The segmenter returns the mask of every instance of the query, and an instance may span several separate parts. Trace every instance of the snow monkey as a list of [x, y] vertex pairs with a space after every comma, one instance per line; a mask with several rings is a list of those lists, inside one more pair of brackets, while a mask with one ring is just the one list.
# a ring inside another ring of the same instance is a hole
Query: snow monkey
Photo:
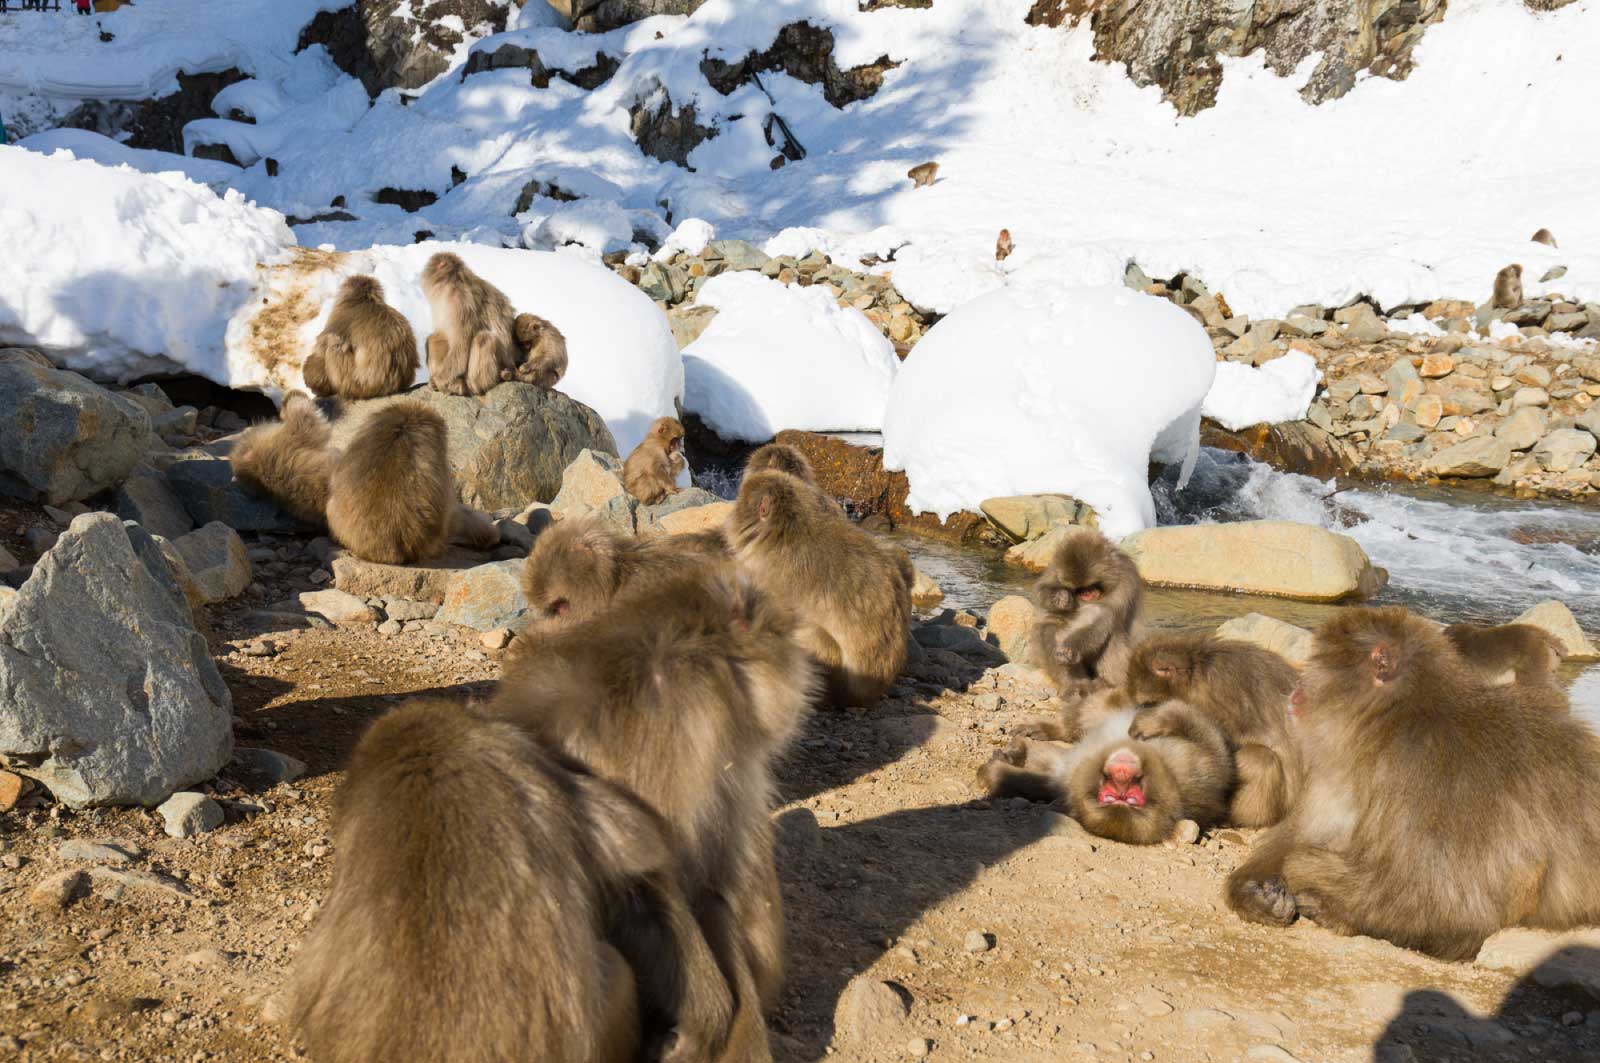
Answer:
[[831, 699], [838, 706], [872, 706], [883, 696], [905, 663], [911, 611], [909, 573], [899, 560], [881, 547], [871, 534], [853, 525], [833, 501], [816, 488], [785, 472], [767, 471], [745, 475], [724, 532], [735, 557], [761, 588], [796, 611], [801, 621], [798, 637], [828, 673]]
[[288, 993], [290, 1022], [318, 1063], [359, 1063], [403, 1059], [459, 1063], [508, 1063], [534, 1057], [585, 1063], [627, 1063], [640, 1057], [641, 1043], [675, 1041], [667, 1059], [707, 1059], [728, 1037], [734, 1014], [732, 994], [682, 892], [683, 872], [671, 828], [635, 796], [552, 750], [525, 729], [470, 704], [442, 699], [412, 701], [375, 722], [355, 748], [335, 804], [337, 856], [331, 890], [295, 966]]
[[772, 470], [786, 473], [810, 484], [816, 485], [816, 476], [812, 464], [802, 451], [792, 445], [779, 443], [768, 443], [758, 448], [750, 454], [745, 463], [744, 475], [748, 476], [755, 473]]
[[302, 392], [292, 391], [285, 396], [278, 422], [258, 424], [244, 431], [229, 455], [234, 477], [248, 493], [271, 498], [286, 512], [305, 524], [324, 527], [331, 472], [336, 453], [331, 446], [331, 429], [313, 400]]
[[1285, 821], [1267, 833], [1226, 883], [1225, 899], [1246, 920], [1283, 927], [1303, 915], [1336, 933], [1369, 935], [1450, 960], [1471, 960], [1489, 935], [1515, 924], [1555, 929], [1600, 923], [1600, 739], [1572, 715], [1565, 694], [1550, 684], [1489, 686], [1434, 625], [1399, 608], [1343, 610], [1319, 628], [1294, 703], [1297, 731], [1306, 751], [1306, 795]]
[[933, 161], [929, 161], [915, 166], [908, 171], [907, 176], [914, 182], [914, 189], [933, 184], [936, 180], [939, 164]]
[[[1137, 706], [1154, 707], [1173, 699], [1182, 700], [1218, 724], [1234, 752], [1237, 781], [1227, 818], [1231, 824], [1248, 827], [1268, 826], [1281, 820], [1301, 793], [1302, 765], [1299, 749], [1290, 726], [1289, 702], [1298, 677], [1291, 665], [1277, 654], [1252, 644], [1205, 634], [1153, 634], [1134, 650], [1127, 667], [1126, 693]], [[1135, 738], [1152, 739], [1164, 733], [1162, 715], [1153, 708], [1144, 708], [1135, 716], [1128, 733]]]
[[431, 308], [435, 331], [426, 340], [430, 383], [436, 390], [455, 395], [482, 395], [502, 380], [502, 373], [517, 370], [519, 352], [514, 333], [514, 312], [508, 299], [500, 290], [478, 276], [455, 254], [443, 252], [431, 256], [422, 271], [421, 283]]
[[520, 355], [518, 364], [514, 370], [501, 370], [501, 380], [516, 380], [538, 386], [547, 390], [554, 388], [564, 375], [568, 364], [567, 344], [563, 334], [551, 321], [533, 314], [526, 313], [515, 316], [513, 326], [513, 336]]
[[630, 454], [624, 463], [623, 480], [628, 493], [644, 504], [656, 504], [677, 491], [677, 478], [686, 466], [683, 450], [684, 428], [675, 418], [663, 417], [653, 422], [647, 435]]
[[368, 275], [354, 275], [343, 280], [329, 318], [301, 369], [307, 385], [318, 396], [336, 395], [344, 399], [359, 400], [393, 395], [410, 387], [420, 363], [415, 336], [405, 316], [386, 304], [380, 282]]
[[1234, 779], [1233, 760], [1225, 737], [1215, 723], [1185, 703], [1171, 700], [1150, 711], [1161, 724], [1162, 735], [1149, 740], [1132, 739], [1127, 732], [1135, 712], [1130, 708], [1108, 714], [1073, 747], [1017, 739], [980, 769], [979, 778], [993, 797], [1021, 796], [1033, 800], [1058, 802], [1092, 834], [1130, 844], [1154, 844], [1170, 838], [1180, 819], [1191, 819], [1203, 828], [1224, 823]]
[[1534, 242], [1538, 242], [1557, 249], [1559, 245], [1551, 232], [1548, 228], [1539, 228], [1530, 239]]
[[1446, 627], [1443, 633], [1470, 666], [1480, 670], [1487, 681], [1494, 683], [1553, 683], [1560, 661], [1565, 657], [1565, 648], [1552, 634], [1531, 625], [1515, 623], [1495, 626], [1460, 623]]
[[1031, 638], [1035, 662], [1050, 676], [1064, 700], [1071, 701], [1102, 686], [1122, 683], [1131, 649], [1145, 635], [1142, 616], [1143, 584], [1134, 561], [1097, 531], [1076, 528], [1061, 544], [1033, 587], [1033, 600], [1042, 615], [1033, 627]]
[[504, 683], [490, 708], [645, 801], [674, 830], [674, 851], [683, 855], [685, 893], [736, 996], [736, 1039], [765, 1050], [766, 1031], [761, 1016], [775, 1005], [784, 974], [783, 917], [773, 855], [771, 764], [793, 739], [807, 714], [817, 680], [814, 667], [795, 639], [792, 614], [724, 561], [680, 567], [675, 575], [644, 584], [612, 608], [586, 619], [536, 627], [520, 638], [536, 645]]
[[1014, 244], [1009, 229], [1001, 228], [996, 242], [995, 257], [997, 262], [1003, 261], [1013, 252]]
[[1513, 309], [1521, 306], [1523, 302], [1522, 272], [1524, 268], [1519, 264], [1512, 264], [1501, 269], [1495, 276], [1492, 300], [1492, 306], [1496, 308]]

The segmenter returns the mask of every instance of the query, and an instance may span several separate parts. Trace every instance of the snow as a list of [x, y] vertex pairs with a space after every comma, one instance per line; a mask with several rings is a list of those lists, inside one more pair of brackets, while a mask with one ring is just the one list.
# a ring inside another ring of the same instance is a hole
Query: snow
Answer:
[[1235, 432], [1254, 425], [1298, 421], [1304, 417], [1315, 395], [1322, 376], [1313, 357], [1304, 351], [1292, 350], [1258, 368], [1238, 363], [1222, 362], [1217, 365], [1215, 379], [1202, 405], [1202, 415]]
[[193, 181], [214, 186], [225, 185], [236, 178], [240, 167], [223, 162], [147, 149], [134, 149], [91, 130], [56, 128], [37, 133], [18, 141], [17, 146], [39, 153], [50, 154], [60, 150], [68, 151], [77, 159], [94, 161], [106, 166], [127, 166], [139, 172], [150, 174], [178, 172]]
[[908, 507], [945, 517], [991, 497], [1048, 492], [1066, 493], [1093, 507], [1107, 536], [1120, 537], [1155, 523], [1155, 508], [1145, 481], [1151, 458], [1190, 465], [1198, 451], [1199, 408], [1212, 384], [1217, 362], [1205, 331], [1182, 310], [1163, 299], [1115, 286], [1081, 287], [1018, 284], [965, 303], [930, 329], [901, 366], [884, 417], [884, 467], [908, 473]]
[[827, 287], [787, 286], [752, 272], [730, 272], [713, 277], [701, 287], [697, 303], [719, 311], [703, 333], [683, 351], [686, 380], [685, 409], [700, 416], [720, 437], [762, 443], [786, 428], [825, 432], [880, 429], [899, 362], [892, 345], [859, 310], [839, 307]]
[[653, 257], [661, 261], [667, 261], [680, 252], [693, 256], [700, 255], [716, 236], [716, 229], [710, 223], [698, 218], [691, 218], [685, 220], [672, 230]]
[[581, 200], [567, 203], [559, 203], [536, 225], [530, 227], [524, 242], [529, 248], [551, 250], [568, 245], [576, 245], [592, 253], [595, 258], [612, 251], [628, 249], [632, 241], [633, 227], [626, 212], [612, 203], [594, 200]]

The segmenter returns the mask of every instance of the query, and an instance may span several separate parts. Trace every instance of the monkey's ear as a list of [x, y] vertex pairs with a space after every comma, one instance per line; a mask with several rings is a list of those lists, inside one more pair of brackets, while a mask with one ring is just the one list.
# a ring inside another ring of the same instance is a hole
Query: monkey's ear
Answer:
[[760, 499], [758, 505], [758, 518], [763, 521], [768, 520], [770, 517], [774, 507], [774, 502], [771, 494], [765, 494]]
[[1398, 675], [1399, 669], [1398, 653], [1390, 643], [1380, 643], [1371, 650], [1369, 660], [1375, 686], [1381, 686], [1385, 683], [1391, 681]]

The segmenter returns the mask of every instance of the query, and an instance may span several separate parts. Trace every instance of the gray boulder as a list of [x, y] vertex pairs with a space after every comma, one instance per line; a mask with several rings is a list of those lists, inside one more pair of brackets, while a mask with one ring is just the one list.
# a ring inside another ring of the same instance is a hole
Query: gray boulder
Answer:
[[1549, 433], [1533, 450], [1533, 456], [1541, 467], [1551, 472], [1564, 472], [1580, 466], [1596, 452], [1597, 445], [1596, 438], [1587, 431], [1573, 428], [1563, 428]]
[[558, 520], [595, 515], [621, 533], [630, 534], [636, 530], [635, 514], [640, 505], [626, 490], [623, 481], [623, 464], [614, 454], [584, 450], [563, 471], [559, 490], [551, 501], [551, 512]]
[[153, 438], [150, 417], [138, 403], [99, 386], [77, 374], [43, 367], [18, 359], [0, 365], [0, 476], [0, 494], [54, 504], [85, 499], [121, 482], [144, 455]]
[[519, 630], [527, 623], [528, 604], [522, 588], [521, 577], [524, 564], [521, 560], [507, 560], [481, 565], [458, 574], [453, 580], [435, 619], [441, 622], [464, 626], [479, 631], [489, 631], [504, 628]]
[[334, 445], [345, 445], [361, 421], [375, 410], [397, 402], [417, 401], [441, 413], [448, 427], [450, 459], [461, 501], [481, 510], [523, 509], [531, 501], [551, 501], [560, 489], [563, 471], [585, 448], [615, 454], [617, 445], [601, 417], [593, 410], [562, 393], [520, 383], [504, 383], [481, 397], [448, 396], [425, 386], [393, 397], [349, 404], [349, 410], [334, 425]]
[[107, 513], [89, 513], [74, 520], [0, 617], [0, 762], [46, 786], [57, 799], [73, 807], [114, 804], [158, 805], [176, 790], [213, 776], [232, 755], [231, 699], [186, 601], [152, 535]]
[[114, 494], [113, 507], [118, 517], [138, 523], [151, 533], [170, 539], [175, 539], [193, 530], [195, 523], [164, 475], [147, 465], [141, 465], [134, 468]]
[[246, 492], [233, 478], [231, 463], [227, 459], [200, 452], [188, 452], [172, 463], [167, 472], [167, 482], [195, 524], [201, 526], [218, 521], [238, 531], [288, 533], [304, 530], [300, 523], [280, 509], [271, 499]]
[[252, 568], [243, 542], [233, 529], [219, 522], [213, 522], [200, 529], [173, 540], [172, 545], [183, 558], [200, 596], [208, 605], [240, 595], [251, 582]]

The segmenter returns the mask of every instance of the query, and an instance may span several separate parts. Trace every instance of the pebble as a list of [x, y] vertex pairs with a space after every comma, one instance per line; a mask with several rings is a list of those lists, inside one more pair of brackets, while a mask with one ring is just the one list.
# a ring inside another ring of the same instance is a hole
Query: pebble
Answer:
[[499, 650], [508, 645], [512, 637], [509, 629], [501, 628], [486, 632], [480, 636], [480, 642], [487, 650]]
[[0, 771], [0, 812], [9, 811], [13, 809], [26, 791], [27, 787], [24, 777], [8, 771]]
[[378, 633], [387, 636], [399, 635], [402, 631], [404, 626], [400, 621], [393, 619], [388, 619], [378, 624], [376, 628]]
[[973, 930], [966, 935], [964, 942], [964, 949], [970, 953], [979, 953], [986, 952], [993, 948], [996, 942], [993, 936], [983, 931]]
[[223, 825], [225, 818], [222, 808], [208, 796], [194, 792], [179, 792], [174, 794], [156, 810], [163, 817], [165, 834], [175, 838], [185, 838], [211, 831]]
[[28, 900], [33, 907], [46, 914], [59, 911], [67, 907], [87, 886], [87, 876], [81, 870], [65, 870], [53, 874], [40, 881], [29, 891]]
[[273, 640], [259, 639], [251, 642], [241, 648], [240, 652], [246, 656], [260, 658], [269, 658], [277, 655], [279, 651], [278, 645]]
[[1176, 828], [1175, 835], [1176, 841], [1181, 844], [1195, 844], [1200, 838], [1200, 828], [1196, 822], [1190, 819], [1180, 820]]
[[0, 865], [10, 870], [20, 870], [27, 862], [27, 858], [19, 854], [8, 853], [0, 857]]
[[912, 1038], [906, 1045], [907, 1055], [914, 1059], [921, 1059], [927, 1057], [931, 1051], [932, 1042], [925, 1038]]

